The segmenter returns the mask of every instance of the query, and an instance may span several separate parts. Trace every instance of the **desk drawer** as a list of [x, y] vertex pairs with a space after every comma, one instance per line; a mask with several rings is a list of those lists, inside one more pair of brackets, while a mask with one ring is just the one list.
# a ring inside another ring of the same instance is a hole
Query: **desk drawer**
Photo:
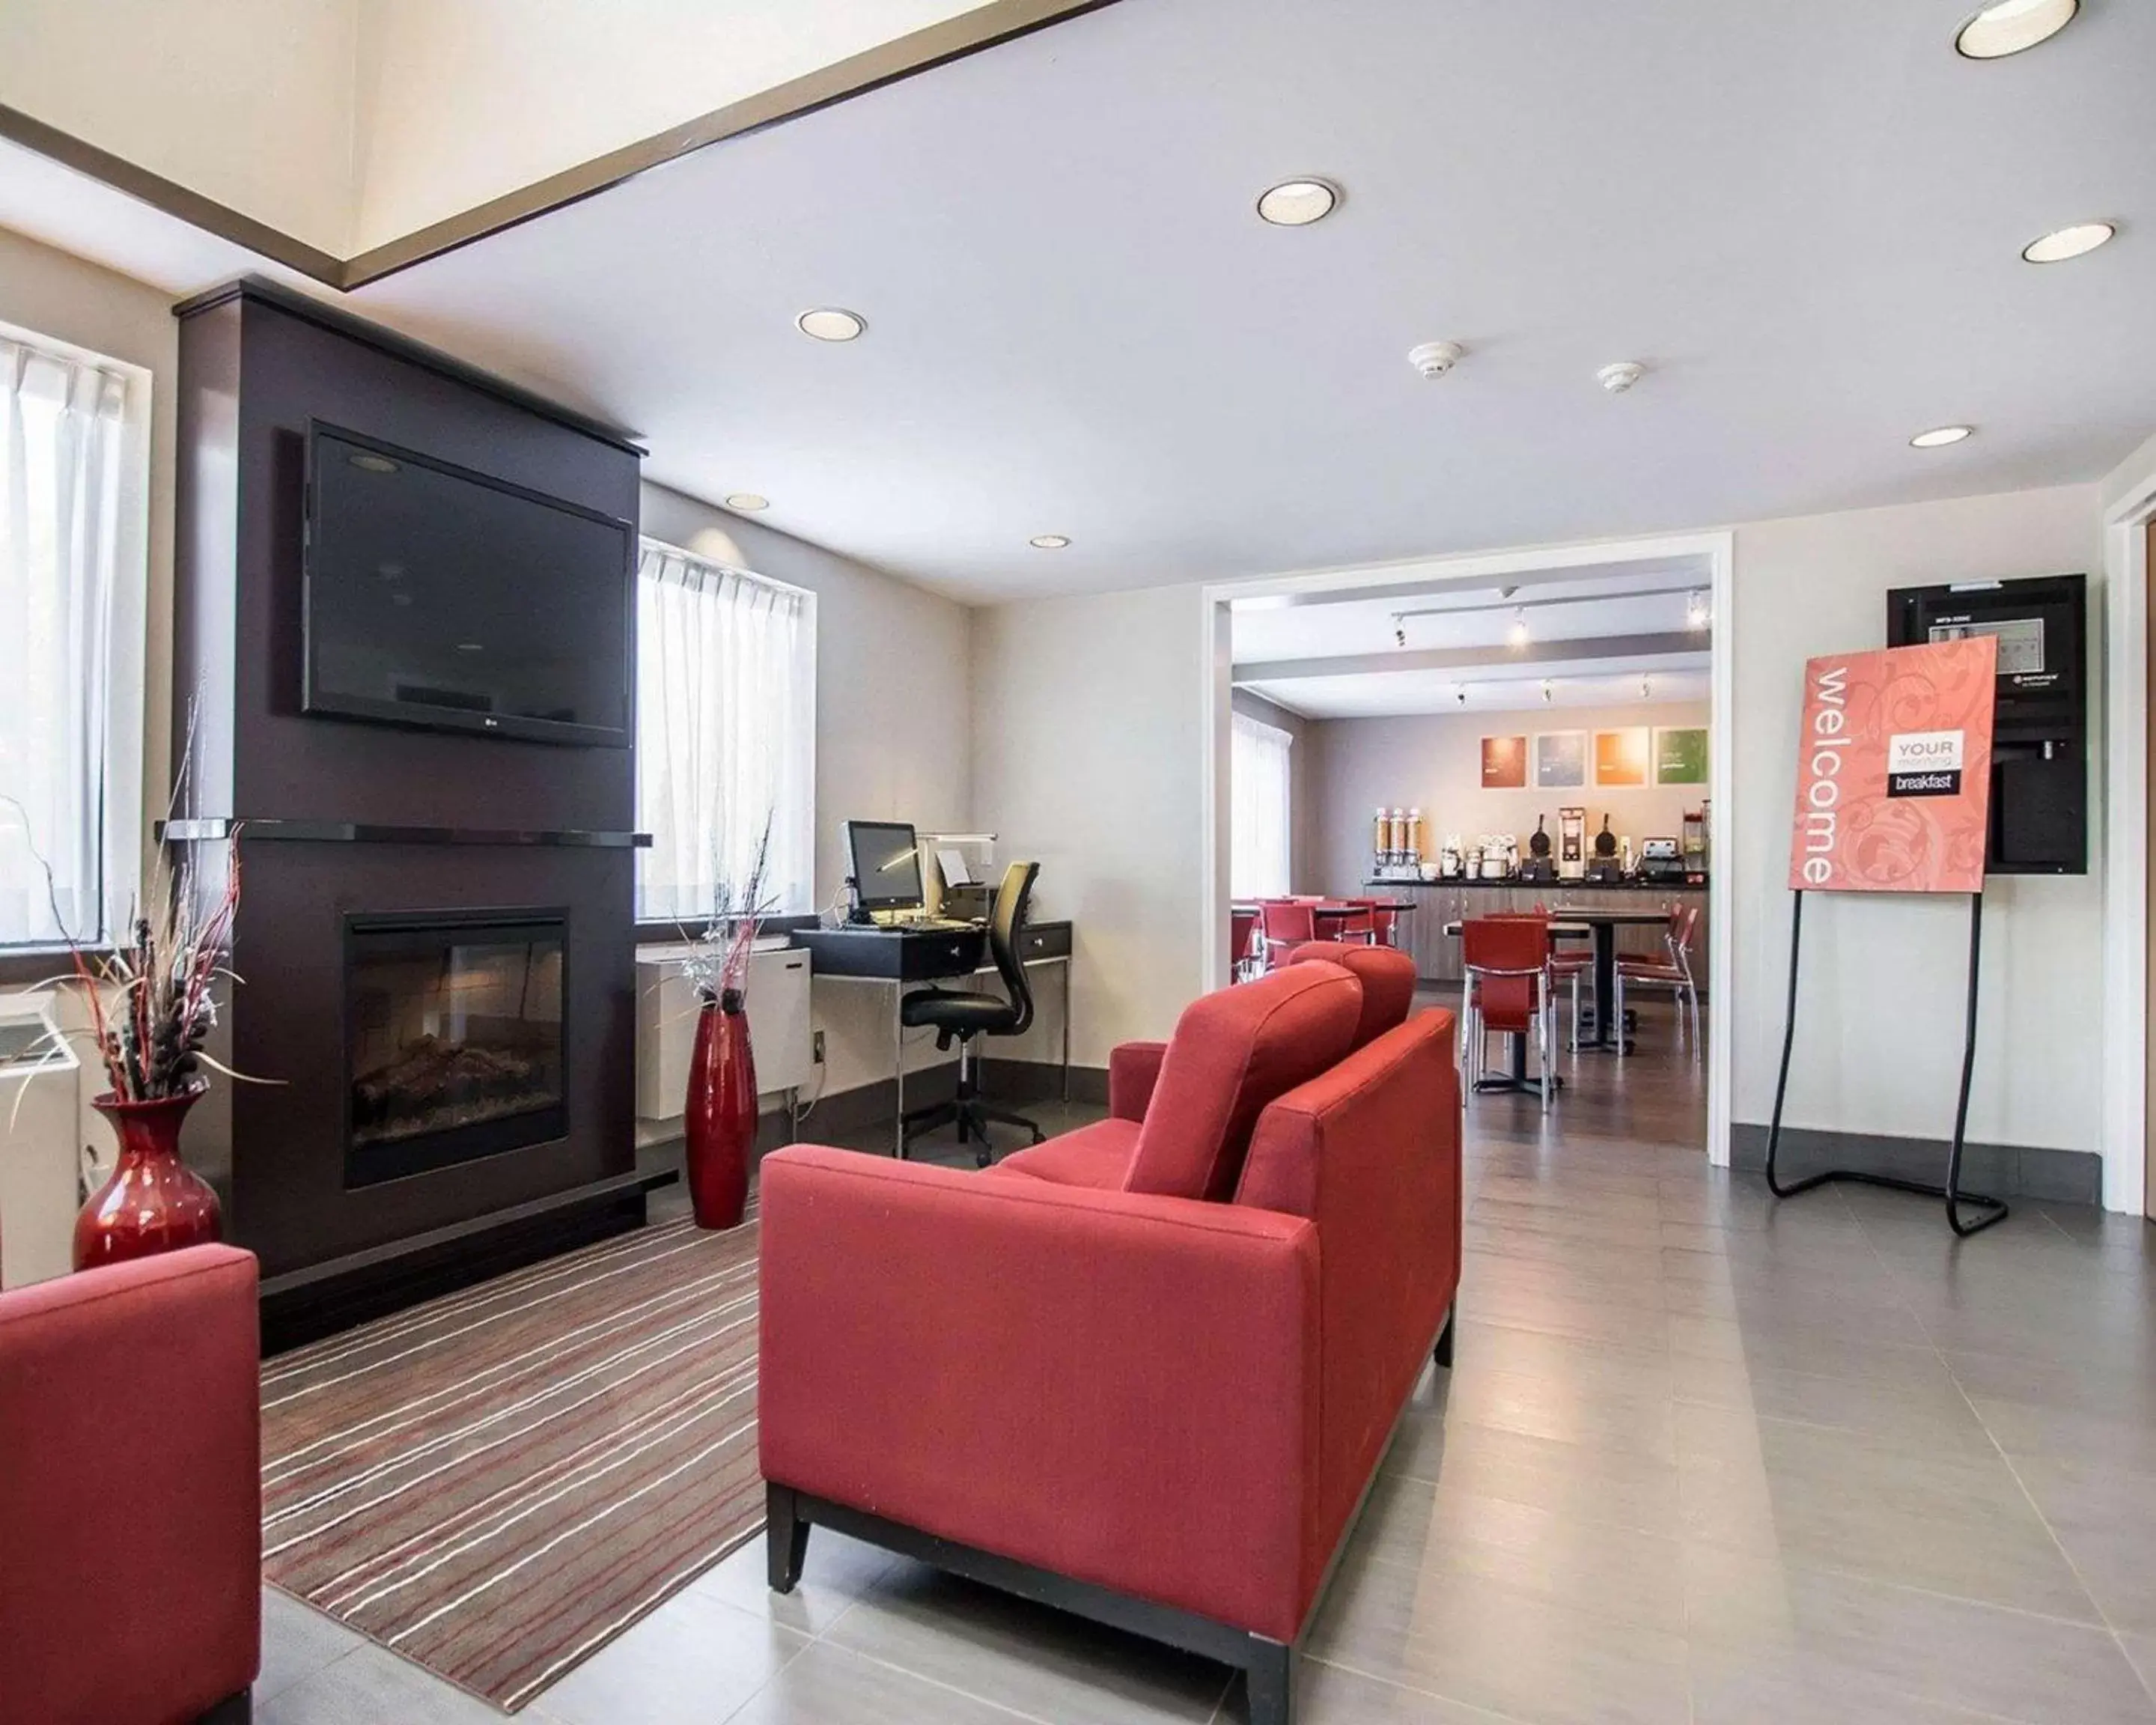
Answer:
[[1021, 962], [1042, 959], [1069, 957], [1072, 950], [1072, 928], [1067, 921], [1029, 925], [1020, 932], [1019, 945]]

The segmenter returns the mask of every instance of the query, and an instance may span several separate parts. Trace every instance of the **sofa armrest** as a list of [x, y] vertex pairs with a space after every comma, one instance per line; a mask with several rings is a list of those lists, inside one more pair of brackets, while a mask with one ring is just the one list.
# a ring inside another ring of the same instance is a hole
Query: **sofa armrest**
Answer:
[[1111, 1050], [1109, 1069], [1109, 1111], [1112, 1117], [1142, 1124], [1158, 1080], [1168, 1044], [1157, 1041], [1137, 1041], [1118, 1045]]
[[1318, 1447], [1317, 1237], [1305, 1219], [1188, 1200], [1021, 1182], [811, 1146], [775, 1152], [762, 1163], [760, 1447], [766, 1479], [1003, 1556], [1288, 1641], [1300, 1627]]
[[208, 1245], [79, 1273], [0, 1296], [0, 1646], [8, 1649], [3, 1712], [8, 1718], [89, 1720], [141, 1725], [192, 1717], [250, 1685], [259, 1670], [260, 1639], [260, 1507], [259, 1334], [256, 1260], [245, 1252]]

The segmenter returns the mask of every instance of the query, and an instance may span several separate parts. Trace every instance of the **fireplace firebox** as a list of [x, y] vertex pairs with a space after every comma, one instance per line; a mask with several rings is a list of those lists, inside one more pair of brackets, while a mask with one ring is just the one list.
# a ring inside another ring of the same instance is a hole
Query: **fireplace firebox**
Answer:
[[348, 1189], [395, 1179], [560, 1138], [569, 1130], [563, 1041], [567, 913], [565, 909], [347, 916], [345, 938], [346, 1106], [345, 1183]]

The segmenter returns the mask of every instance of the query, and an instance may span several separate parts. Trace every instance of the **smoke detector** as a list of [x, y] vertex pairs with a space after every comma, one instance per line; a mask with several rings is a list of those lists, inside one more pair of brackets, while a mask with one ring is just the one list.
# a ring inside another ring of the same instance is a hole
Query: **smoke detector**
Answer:
[[1614, 395], [1627, 392], [1643, 377], [1645, 368], [1640, 362], [1620, 362], [1604, 366], [1597, 372], [1597, 380], [1605, 391]]
[[1424, 379], [1435, 379], [1446, 374], [1464, 355], [1465, 350], [1459, 343], [1449, 340], [1420, 344], [1411, 349], [1407, 357], [1409, 363]]

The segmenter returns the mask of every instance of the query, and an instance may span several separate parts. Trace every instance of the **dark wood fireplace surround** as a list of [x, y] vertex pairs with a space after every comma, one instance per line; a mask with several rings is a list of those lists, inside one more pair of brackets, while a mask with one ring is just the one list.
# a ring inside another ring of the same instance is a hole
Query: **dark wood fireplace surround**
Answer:
[[[174, 752], [194, 707], [195, 781], [172, 842], [241, 845], [245, 881], [233, 963], [243, 982], [223, 1004], [213, 1051], [228, 1065], [273, 1084], [218, 1082], [188, 1123], [187, 1154], [223, 1191], [228, 1237], [261, 1259], [265, 1347], [280, 1348], [641, 1222], [652, 1177], [638, 1173], [634, 1133], [633, 753], [310, 717], [301, 712], [303, 470], [309, 419], [321, 418], [634, 522], [641, 452], [624, 433], [277, 285], [251, 279], [181, 305]], [[567, 1129], [556, 1137], [402, 1178], [347, 1184], [345, 961], [347, 917], [390, 913], [499, 912], [543, 906], [567, 916], [562, 1035]]]

